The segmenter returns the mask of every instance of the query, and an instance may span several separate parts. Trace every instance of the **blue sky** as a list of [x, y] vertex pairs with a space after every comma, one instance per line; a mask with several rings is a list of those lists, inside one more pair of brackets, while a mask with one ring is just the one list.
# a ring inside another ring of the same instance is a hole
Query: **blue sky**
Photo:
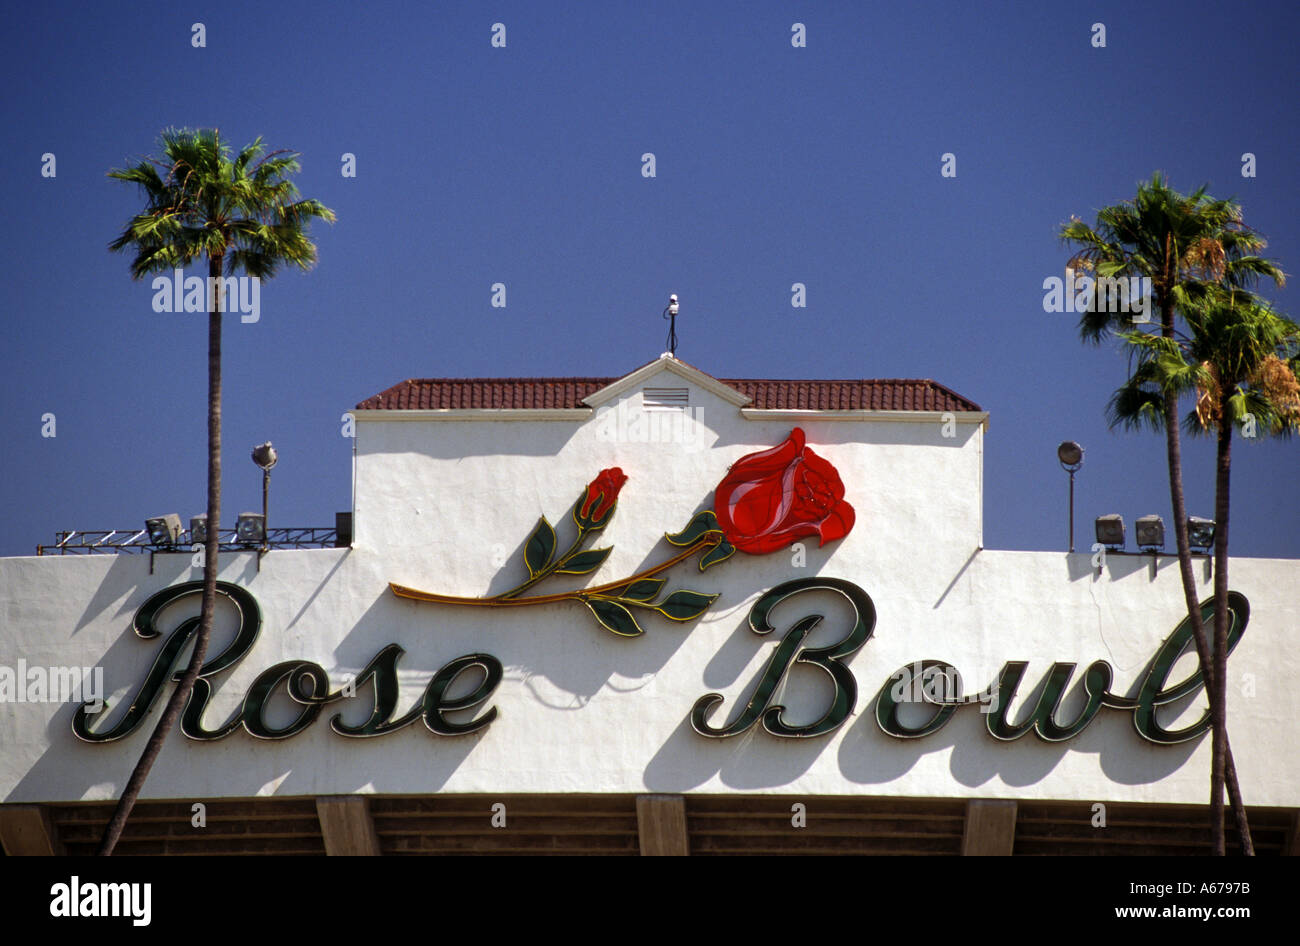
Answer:
[[[666, 295], [681, 296], [679, 357], [718, 377], [933, 377], [991, 411], [985, 463], [985, 544], [991, 548], [1064, 549], [1066, 478], [1054, 459], [1057, 442], [1075, 438], [1088, 450], [1078, 481], [1078, 530], [1086, 548], [1096, 514], [1170, 514], [1162, 437], [1108, 430], [1103, 407], [1127, 368], [1115, 346], [1084, 347], [1072, 315], [1044, 313], [1042, 281], [1064, 270], [1059, 223], [1133, 196], [1137, 182], [1162, 169], [1176, 188], [1235, 197], [1288, 273], [1300, 262], [1294, 45], [1300, 10], [1294, 3], [898, 4], [835, 3], [357, 4], [133, 4], [124, 12], [74, 4], [22, 5], [5, 16], [0, 248], [6, 266], [0, 384], [0, 555], [28, 555], [60, 529], [133, 528], [149, 515], [201, 512], [205, 498], [206, 317], [153, 312], [151, 291], [107, 245], [141, 204], [135, 190], [104, 175], [152, 151], [165, 126], [217, 127], [236, 147], [256, 137], [302, 153], [299, 189], [337, 211], [338, 223], [315, 227], [320, 263], [310, 274], [286, 273], [263, 285], [259, 323], [226, 322], [223, 507], [228, 517], [260, 506], [260, 475], [247, 456], [252, 445], [271, 438], [282, 456], [273, 481], [272, 524], [329, 526], [350, 501], [350, 442], [339, 435], [343, 411], [404, 378], [434, 376], [622, 375], [663, 351]], [[1236, 555], [1300, 557], [1300, 443], [1236, 443], [1231, 547]], [[1213, 444], [1188, 444], [1185, 472], [1191, 514], [1213, 515]], [[1265, 293], [1294, 318], [1294, 288]], [[791, 308], [792, 283], [807, 285], [807, 308]], [[507, 307], [489, 305], [495, 282], [507, 285]], [[943, 153], [956, 155], [956, 178], [940, 176]], [[1242, 177], [1242, 153], [1256, 155], [1257, 177]], [[642, 177], [642, 153], [656, 154], [656, 177]], [[794, 22], [806, 25], [806, 48], [790, 45]], [[356, 178], [341, 176], [342, 154], [356, 155]], [[56, 177], [41, 177], [42, 154], [56, 155]], [[206, 48], [190, 45], [194, 22], [206, 26]], [[1092, 23], [1106, 25], [1106, 48], [1092, 46]], [[41, 437], [43, 414], [55, 414], [57, 437]], [[490, 45], [496, 22], [506, 25], [506, 48]]]

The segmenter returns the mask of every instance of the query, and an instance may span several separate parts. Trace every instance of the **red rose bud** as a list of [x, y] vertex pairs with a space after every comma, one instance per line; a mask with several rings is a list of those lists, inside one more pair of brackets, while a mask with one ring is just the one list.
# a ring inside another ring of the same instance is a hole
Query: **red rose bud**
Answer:
[[603, 525], [609, 513], [616, 503], [619, 492], [628, 479], [618, 467], [603, 470], [588, 486], [575, 515], [579, 525], [590, 527]]
[[795, 428], [785, 442], [772, 449], [744, 456], [734, 464], [715, 491], [715, 513], [728, 541], [739, 550], [751, 554], [764, 554], [782, 549], [802, 537], [816, 535], [821, 545], [843, 537], [852, 529], [856, 518], [853, 507], [844, 501], [844, 487], [834, 466], [806, 447], [803, 429]]

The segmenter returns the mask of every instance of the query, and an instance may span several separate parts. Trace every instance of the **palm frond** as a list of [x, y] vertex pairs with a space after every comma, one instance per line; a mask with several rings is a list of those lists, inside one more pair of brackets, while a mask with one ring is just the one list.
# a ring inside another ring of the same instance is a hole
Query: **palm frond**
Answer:
[[1110, 427], [1134, 430], [1148, 429], [1159, 432], [1164, 429], [1164, 399], [1160, 392], [1134, 378], [1130, 379], [1113, 393], [1107, 405], [1106, 413]]
[[260, 136], [233, 156], [216, 129], [167, 128], [159, 138], [159, 155], [127, 168], [110, 170], [109, 177], [140, 186], [146, 199], [146, 209], [132, 218], [109, 248], [114, 251], [133, 250], [131, 273], [136, 278], [190, 263], [199, 258], [223, 260], [225, 272], [270, 277], [285, 263], [307, 269], [316, 261], [316, 249], [309, 237], [309, 224], [314, 218], [333, 223], [336, 215], [317, 200], [302, 200], [288, 176], [300, 170], [296, 154], [284, 149], [268, 153]]

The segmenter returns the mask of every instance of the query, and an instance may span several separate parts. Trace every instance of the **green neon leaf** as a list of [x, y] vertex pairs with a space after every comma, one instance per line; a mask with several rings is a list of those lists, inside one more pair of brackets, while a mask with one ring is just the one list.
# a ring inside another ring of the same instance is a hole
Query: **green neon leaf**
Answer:
[[700, 559], [699, 568], [702, 571], [729, 558], [736, 552], [736, 548], [724, 539], [720, 543], [707, 551]]
[[708, 595], [688, 590], [675, 591], [661, 604], [654, 608], [670, 619], [678, 621], [689, 621], [704, 613], [718, 596], [717, 594]]
[[583, 551], [573, 556], [561, 567], [556, 570], [556, 574], [566, 574], [581, 575], [591, 573], [600, 567], [612, 551], [612, 547]]
[[636, 637], [644, 633], [637, 623], [633, 615], [626, 607], [610, 600], [594, 598], [587, 598], [583, 601], [591, 610], [601, 625], [616, 634], [627, 637]]
[[712, 510], [703, 510], [695, 515], [687, 526], [680, 532], [676, 534], [666, 534], [665, 538], [671, 543], [678, 546], [689, 546], [706, 534], [713, 532], [722, 532], [715, 514]]
[[542, 517], [527, 541], [524, 551], [524, 558], [530, 577], [535, 577], [549, 565], [554, 552], [556, 541], [555, 532], [545, 517]]
[[667, 579], [645, 578], [634, 582], [624, 590], [619, 597], [636, 601], [647, 602], [655, 598]]

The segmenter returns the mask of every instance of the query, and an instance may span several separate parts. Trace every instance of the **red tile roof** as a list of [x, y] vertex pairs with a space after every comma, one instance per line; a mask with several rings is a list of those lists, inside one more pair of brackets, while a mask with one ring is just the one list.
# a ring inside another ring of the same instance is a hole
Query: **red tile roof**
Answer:
[[722, 379], [724, 383], [751, 397], [750, 408], [776, 410], [869, 410], [978, 412], [982, 409], [976, 403], [929, 379], [772, 380], [766, 379]]
[[585, 407], [581, 400], [613, 382], [615, 378], [486, 378], [469, 379], [437, 378], [433, 379], [408, 379], [358, 404], [357, 409], [419, 410], [426, 409], [490, 409], [523, 408], [544, 409]]
[[[930, 379], [776, 380], [772, 379], [717, 379], [752, 399], [748, 407], [772, 410], [872, 410], [981, 412], [980, 406]], [[590, 378], [455, 378], [409, 379], [357, 404], [358, 410], [491, 409], [545, 409], [585, 407], [581, 400], [621, 379], [612, 377]]]

